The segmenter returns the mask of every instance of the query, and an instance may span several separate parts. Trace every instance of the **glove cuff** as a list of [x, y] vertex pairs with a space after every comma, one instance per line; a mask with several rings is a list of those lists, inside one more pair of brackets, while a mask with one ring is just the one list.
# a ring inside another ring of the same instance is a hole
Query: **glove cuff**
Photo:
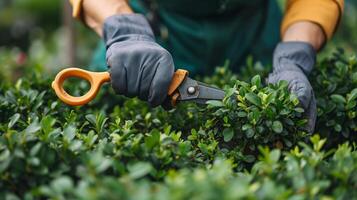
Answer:
[[274, 53], [274, 57], [273, 61], [274, 71], [277, 72], [287, 70], [292, 70], [294, 69], [286, 69], [288, 65], [288, 68], [291, 68], [292, 64], [297, 67], [304, 72], [305, 75], [309, 75], [313, 68], [315, 64], [316, 60], [316, 53], [312, 45], [308, 43], [304, 42], [282, 42], [277, 45]]
[[155, 41], [155, 37], [151, 28], [147, 20], [143, 15], [139, 14], [123, 14], [119, 15], [115, 15], [107, 18], [104, 23], [103, 30], [103, 35], [104, 41], [108, 49], [113, 43], [132, 39], [139, 40], [144, 40]]

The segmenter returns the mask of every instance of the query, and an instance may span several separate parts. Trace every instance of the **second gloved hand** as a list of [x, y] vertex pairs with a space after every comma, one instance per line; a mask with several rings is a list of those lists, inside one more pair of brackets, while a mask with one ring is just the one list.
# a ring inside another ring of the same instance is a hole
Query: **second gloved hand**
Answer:
[[280, 81], [280, 80], [284, 80], [288, 82], [288, 86], [290, 91], [297, 95], [301, 105], [305, 111], [305, 115], [308, 120], [307, 131], [311, 133], [314, 131], [315, 123], [317, 114], [316, 103], [313, 90], [309, 81], [307, 77], [313, 68], [315, 64], [316, 55], [315, 51], [311, 45], [307, 43], [301, 42], [281, 42], [276, 48], [274, 53], [273, 64], [273, 72], [269, 76], [267, 82], [270, 83], [276, 83]]
[[167, 97], [167, 91], [174, 73], [174, 65], [173, 60], [169, 52], [156, 43], [154, 35], [148, 22], [143, 15], [137, 14], [131, 14], [127, 15], [118, 15], [110, 17], [105, 21], [103, 32], [107, 50], [106, 55], [107, 63], [110, 68], [111, 80], [112, 86], [116, 93], [131, 97], [138, 97], [142, 100], [149, 102], [150, 105], [155, 107], [162, 104]]

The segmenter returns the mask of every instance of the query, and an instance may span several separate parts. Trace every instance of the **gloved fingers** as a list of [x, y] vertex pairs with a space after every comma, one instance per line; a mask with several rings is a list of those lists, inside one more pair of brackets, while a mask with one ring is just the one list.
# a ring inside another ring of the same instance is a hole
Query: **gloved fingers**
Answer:
[[111, 80], [112, 87], [117, 94], [126, 94], [127, 92], [127, 83], [126, 68], [124, 67], [117, 67], [115, 68], [110, 68], [110, 72]]
[[[129, 97], [133, 97], [137, 96], [143, 100], [147, 100], [147, 96], [141, 91], [148, 91], [150, 86], [151, 80], [155, 73], [155, 69], [151, 69], [156, 66], [152, 58], [146, 53], [152, 44], [145, 42], [141, 42], [138, 46], [138, 42], [125, 42], [113, 44], [107, 51], [107, 62], [111, 69], [112, 85], [115, 91], [119, 94], [123, 94]], [[125, 81], [125, 84], [122, 82]]]
[[274, 71], [285, 71], [293, 65], [296, 69], [302, 70], [307, 76], [312, 70], [315, 64], [316, 57], [316, 53], [312, 45], [308, 43], [304, 42], [280, 42], [277, 46], [274, 52], [273, 64]]
[[160, 105], [164, 101], [167, 96], [167, 91], [174, 73], [174, 64], [170, 53], [155, 43], [151, 42], [133, 42], [129, 41], [112, 45], [107, 52], [107, 61], [110, 68], [113, 89], [119, 94], [123, 94], [129, 97], [138, 97], [142, 100], [148, 101], [152, 107]]
[[146, 63], [144, 63], [142, 68], [139, 69], [138, 77], [139, 83], [139, 87], [136, 87], [139, 89], [138, 94], [139, 99], [146, 101], [148, 101], [150, 92], [151, 85], [154, 77], [157, 72], [158, 65], [157, 60], [151, 61], [153, 60], [149, 61], [146, 61]]
[[302, 80], [295, 79], [290, 82], [289, 83], [289, 91], [290, 91], [296, 95], [297, 95], [298, 98], [301, 105], [304, 109], [307, 109], [309, 107], [313, 93], [312, 89], [309, 83], [303, 80]]
[[281, 80], [286, 80], [288, 83], [289, 90], [296, 95], [300, 102], [300, 104], [305, 110], [304, 114], [308, 120], [307, 129], [309, 132], [313, 132], [316, 119], [316, 103], [311, 85], [306, 76], [311, 72], [315, 64], [316, 57], [316, 53], [311, 44], [304, 42], [280, 42], [277, 46], [274, 52], [273, 63], [273, 73], [269, 75], [268, 80], [267, 78], [268, 83], [276, 83]]
[[316, 102], [313, 90], [308, 80], [304, 74], [291, 71], [284, 71], [286, 72], [271, 73], [266, 80], [268, 84], [269, 83], [274, 84], [282, 80], [288, 81], [288, 87], [289, 91], [296, 95], [301, 105], [304, 110], [304, 115], [308, 121], [305, 128], [311, 134], [314, 130], [317, 114]]
[[136, 96], [143, 100], [147, 100], [152, 106], [157, 106], [163, 103], [167, 97], [167, 93], [174, 71], [174, 64], [171, 56], [168, 52], [155, 42], [155, 37], [146, 18], [142, 15], [134, 14], [128, 15], [118, 15], [106, 19], [103, 32], [108, 51], [107, 52], [107, 61], [110, 68], [113, 89], [118, 93], [131, 97]]
[[167, 98], [167, 94], [169, 86], [171, 82], [174, 72], [174, 65], [173, 60], [171, 56], [167, 51], [163, 51], [163, 54], [158, 62], [156, 72], [154, 76], [150, 85], [148, 100], [151, 106], [155, 107], [162, 104], [165, 100]]
[[121, 94], [126, 94], [127, 92], [127, 71], [125, 66], [123, 65], [125, 64], [118, 61], [120, 60], [116, 59], [112, 59], [113, 52], [112, 51], [110, 47], [107, 51], [107, 64], [109, 67], [110, 74], [112, 87], [116, 93]]
[[314, 96], [313, 94], [307, 110], [305, 112], [305, 116], [308, 121], [306, 125], [306, 129], [309, 133], [313, 133], [315, 128], [315, 125], [317, 117], [317, 109], [316, 100]]
[[282, 71], [284, 72], [272, 73], [268, 76], [267, 81], [269, 83], [277, 83], [282, 80], [284, 80], [288, 82], [288, 87], [290, 92], [294, 93], [298, 98], [300, 102], [304, 109], [308, 107], [311, 100], [311, 95], [313, 92], [310, 84], [308, 80], [303, 73], [298, 72], [294, 71]]
[[143, 41], [139, 42], [127, 41], [115, 47], [120, 51], [117, 55], [119, 55], [119, 60], [124, 63], [127, 68], [127, 79], [128, 88], [126, 96], [130, 97], [137, 97], [142, 100], [147, 101], [151, 82], [156, 73], [157, 61], [159, 59], [158, 54], [159, 49], [157, 44], [152, 42], [147, 42]]

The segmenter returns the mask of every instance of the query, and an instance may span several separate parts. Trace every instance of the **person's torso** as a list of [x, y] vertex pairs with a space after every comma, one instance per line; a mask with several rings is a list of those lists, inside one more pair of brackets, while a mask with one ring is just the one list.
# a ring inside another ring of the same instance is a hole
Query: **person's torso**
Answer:
[[220, 15], [224, 14], [228, 14], [232, 12], [236, 12], [243, 9], [254, 8], [262, 6], [266, 0], [206, 0], [202, 1], [182, 0], [143, 0], [150, 3], [157, 4], [159, 8], [163, 8], [176, 13], [184, 15], [188, 15], [194, 17], [207, 17]]
[[193, 74], [202, 74], [212, 72], [215, 66], [222, 65], [229, 59], [233, 70], [237, 70], [239, 65], [245, 62], [245, 58], [248, 54], [252, 54], [262, 61], [261, 55], [266, 56], [272, 52], [275, 44], [279, 39], [279, 26], [281, 17], [281, 13], [275, 1], [276, 0], [207, 0], [203, 1], [181, 0], [130, 0], [129, 2], [134, 11], [146, 15], [149, 19], [155, 14], [158, 19], [153, 26], [159, 26], [161, 31], [157, 35], [157, 41], [171, 53], [175, 62], [176, 68], [184, 68], [189, 70]]

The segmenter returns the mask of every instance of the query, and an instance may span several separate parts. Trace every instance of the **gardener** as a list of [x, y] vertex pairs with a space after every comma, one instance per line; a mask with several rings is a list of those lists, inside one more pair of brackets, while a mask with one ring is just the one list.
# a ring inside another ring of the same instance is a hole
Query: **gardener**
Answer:
[[[281, 80], [286, 80], [289, 84], [289, 89], [297, 95], [309, 119], [308, 128], [312, 132], [316, 118], [316, 104], [313, 91], [307, 77], [315, 64], [316, 53], [334, 33], [342, 13], [344, 0], [288, 0], [285, 15], [281, 23], [281, 16], [277, 2], [273, 0], [207, 0], [203, 1], [181, 0], [133, 0], [129, 2], [125, 0], [71, 0], [75, 17], [80, 19], [98, 34], [103, 37], [106, 45], [106, 60], [111, 72], [112, 86], [117, 93], [132, 97], [136, 96], [147, 101], [153, 106], [158, 106], [164, 102], [175, 67], [189, 70], [191, 74], [201, 74], [211, 72], [214, 66], [222, 65], [226, 59], [230, 60], [232, 67], [235, 71], [248, 54], [266, 62], [275, 48], [273, 56], [273, 71], [267, 79], [269, 83], [275, 83]], [[283, 41], [279, 43], [280, 34]]]

